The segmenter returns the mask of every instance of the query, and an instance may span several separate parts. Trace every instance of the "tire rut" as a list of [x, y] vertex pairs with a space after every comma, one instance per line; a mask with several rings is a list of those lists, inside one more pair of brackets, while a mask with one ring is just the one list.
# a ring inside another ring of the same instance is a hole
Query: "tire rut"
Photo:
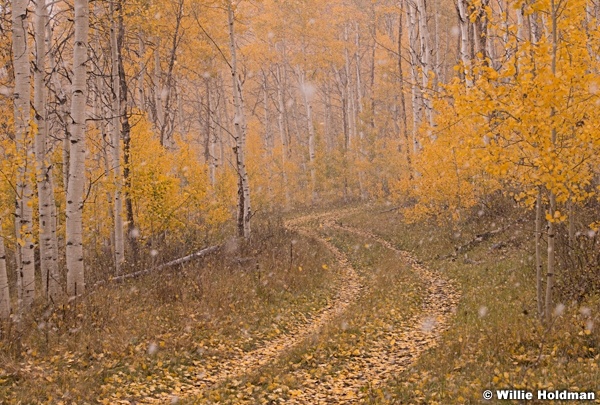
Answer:
[[137, 403], [144, 404], [164, 403], [171, 400], [175, 394], [179, 398], [203, 394], [229, 380], [235, 380], [255, 372], [262, 367], [273, 362], [293, 347], [320, 331], [322, 327], [344, 312], [347, 307], [356, 300], [360, 293], [362, 286], [359, 276], [343, 253], [329, 241], [322, 237], [314, 230], [304, 225], [312, 220], [325, 221], [334, 216], [348, 213], [353, 210], [344, 210], [303, 216], [285, 222], [285, 227], [289, 230], [317, 240], [324, 244], [333, 254], [340, 268], [342, 282], [334, 299], [323, 309], [314, 315], [310, 321], [298, 325], [293, 331], [284, 333], [277, 338], [268, 342], [263, 346], [235, 358], [224, 361], [215, 374], [211, 375], [204, 373], [192, 383], [182, 384], [177, 393], [173, 394], [164, 393], [156, 398], [147, 398]]
[[[319, 381], [314, 388], [305, 388], [302, 393], [286, 403], [293, 404], [326, 404], [330, 403], [343, 404], [364, 402], [370, 390], [374, 390], [413, 364], [420, 354], [436, 345], [440, 336], [449, 326], [449, 322], [456, 309], [460, 294], [452, 283], [423, 265], [408, 252], [398, 249], [389, 242], [371, 232], [337, 223], [339, 216], [329, 216], [323, 226], [351, 233], [377, 242], [386, 248], [393, 251], [417, 273], [427, 286], [427, 292], [419, 312], [407, 320], [408, 327], [388, 332], [384, 338], [380, 338], [371, 343], [368, 351], [359, 356], [349, 359], [345, 364], [344, 371], [337, 376], [330, 376], [323, 381]], [[310, 381], [311, 375], [303, 369], [294, 373], [296, 378]], [[388, 344], [391, 340], [396, 341], [393, 348]]]
[[[419, 312], [406, 322], [406, 327], [387, 332], [384, 339], [376, 339], [361, 356], [348, 359], [342, 372], [336, 376], [329, 376], [323, 380], [314, 381], [314, 386], [304, 387], [301, 393], [285, 402], [291, 404], [323, 404], [330, 403], [343, 404], [363, 402], [369, 389], [375, 389], [411, 365], [422, 352], [436, 345], [440, 334], [449, 327], [449, 322], [458, 302], [459, 294], [452, 283], [424, 266], [409, 253], [398, 249], [386, 240], [371, 232], [337, 223], [338, 219], [358, 211], [358, 207], [308, 215], [286, 221], [285, 227], [306, 237], [320, 241], [332, 252], [340, 268], [342, 282], [333, 301], [310, 320], [268, 342], [263, 346], [222, 363], [216, 373], [199, 377], [192, 383], [182, 384], [177, 393], [162, 395], [156, 398], [145, 398], [139, 404], [169, 403], [175, 394], [180, 398], [204, 394], [228, 381], [240, 379], [255, 372], [264, 366], [272, 363], [298, 344], [319, 333], [325, 325], [329, 324], [358, 299], [364, 286], [359, 275], [343, 252], [308, 224], [312, 221], [318, 221], [320, 226], [351, 233], [377, 242], [396, 253], [402, 261], [409, 264], [427, 286], [427, 292]], [[289, 373], [296, 378], [310, 383], [314, 378], [306, 370], [298, 369]], [[389, 344], [390, 339], [396, 342], [392, 349]]]

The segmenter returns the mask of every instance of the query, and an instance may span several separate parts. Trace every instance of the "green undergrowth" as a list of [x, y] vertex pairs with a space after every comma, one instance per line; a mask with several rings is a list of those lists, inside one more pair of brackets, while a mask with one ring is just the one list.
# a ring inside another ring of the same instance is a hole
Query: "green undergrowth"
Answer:
[[[412, 252], [427, 265], [454, 280], [461, 291], [462, 295], [456, 314], [437, 347], [424, 353], [410, 369], [398, 376], [392, 397], [381, 403], [470, 404], [505, 402], [495, 398], [487, 402], [482, 399], [483, 391], [511, 388], [531, 391], [537, 399], [537, 389], [587, 391], [598, 390], [600, 355], [598, 326], [600, 321], [600, 307], [597, 298], [591, 297], [581, 303], [557, 301], [557, 317], [550, 332], [542, 326], [536, 315], [533, 222], [517, 222], [508, 217], [503, 220], [483, 217], [458, 226], [459, 232], [446, 231], [434, 223], [405, 224], [401, 215], [394, 211], [373, 208], [369, 211], [343, 219], [344, 223], [370, 230], [401, 248]], [[463, 246], [485, 232], [504, 227], [512, 221], [513, 225], [504, 231], [453, 256], [454, 247]]]
[[14, 329], [0, 341], [0, 404], [66, 403], [95, 403], [102, 398], [108, 404], [120, 399], [132, 401], [161, 392], [172, 392], [178, 381], [192, 381], [203, 369], [208, 375], [224, 360], [250, 350], [298, 325], [318, 311], [332, 298], [337, 282], [334, 271], [322, 271], [323, 263], [335, 269], [332, 255], [318, 243], [277, 228], [256, 235], [250, 243], [240, 244], [234, 240], [226, 242], [221, 252], [191, 264], [123, 283], [99, 286], [81, 299], [51, 309], [38, 308], [23, 324], [21, 332]]
[[[320, 233], [325, 236], [346, 255], [361, 278], [363, 287], [356, 301], [349, 305], [344, 313], [327, 325], [317, 334], [298, 345], [274, 364], [264, 368], [242, 381], [229, 382], [210, 393], [208, 399], [230, 404], [244, 403], [251, 404], [284, 403], [292, 399], [301, 403], [317, 403], [318, 399], [310, 393], [322, 384], [327, 384], [334, 380], [344, 381], [346, 376], [358, 372], [363, 376], [357, 380], [346, 380], [347, 384], [365, 393], [369, 397], [376, 398], [381, 392], [371, 391], [368, 383], [374, 377], [368, 368], [362, 368], [356, 360], [369, 355], [375, 341], [383, 341], [385, 347], [391, 350], [398, 343], [394, 340], [392, 332], [406, 327], [408, 319], [420, 308], [425, 287], [417, 275], [410, 271], [410, 267], [399, 261], [396, 253], [371, 240], [341, 230], [322, 228]], [[333, 404], [342, 396], [332, 387], [327, 394]], [[371, 358], [375, 362], [387, 360], [383, 351], [379, 357]], [[186, 403], [204, 403], [202, 399], [190, 400]]]

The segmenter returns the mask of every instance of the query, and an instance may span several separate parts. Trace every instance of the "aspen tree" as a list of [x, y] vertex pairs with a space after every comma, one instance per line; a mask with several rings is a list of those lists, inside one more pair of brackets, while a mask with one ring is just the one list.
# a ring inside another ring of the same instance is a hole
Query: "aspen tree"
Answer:
[[40, 263], [42, 283], [42, 293], [45, 298], [55, 301], [60, 290], [57, 260], [55, 224], [56, 219], [52, 214], [52, 209], [55, 204], [52, 183], [52, 166], [47, 155], [47, 138], [48, 134], [47, 113], [47, 88], [44, 80], [46, 61], [46, 38], [47, 10], [45, 0], [38, 0], [36, 4], [35, 21], [34, 26], [36, 51], [34, 73], [34, 105], [36, 126], [35, 137], [35, 144], [39, 223], [39, 237]]
[[277, 95], [278, 111], [277, 122], [282, 146], [281, 163], [282, 186], [284, 190], [286, 206], [290, 204], [291, 198], [288, 183], [287, 169], [286, 167], [287, 157], [289, 154], [289, 143], [288, 128], [286, 124], [285, 117], [286, 108], [284, 98], [284, 87], [283, 76], [281, 72], [282, 68], [278, 63], [275, 68], [275, 76], [277, 88]]
[[408, 170], [409, 178], [412, 179], [412, 170], [411, 153], [410, 138], [407, 117], [403, 66], [402, 59], [403, 61], [403, 49], [402, 47], [404, 23], [403, 25], [404, 1], [400, 1], [400, 8], [398, 28], [398, 58], [397, 56], [398, 64], [398, 76], [400, 99], [400, 112], [402, 119], [402, 130], [405, 146], [404, 152], [406, 157], [406, 161]]
[[[546, 289], [545, 306], [545, 319], [548, 326], [552, 323], [553, 300], [553, 294], [555, 279], [555, 260], [556, 234], [555, 223], [556, 201], [556, 196], [553, 190], [549, 190], [549, 216], [547, 224], [547, 235], [548, 239]], [[558, 9], [562, 0], [559, 0], [559, 4], [556, 4], [556, 0], [550, 0], [551, 14], [551, 70], [552, 76], [556, 77], [557, 71], [558, 25]], [[554, 123], [551, 129], [551, 146], [553, 150], [556, 148], [557, 136], [557, 129]], [[550, 117], [554, 117], [557, 114], [553, 106]]]
[[408, 10], [407, 15], [409, 38], [409, 48], [411, 71], [412, 114], [413, 120], [412, 126], [413, 137], [412, 135], [413, 153], [418, 153], [420, 146], [418, 134], [418, 129], [421, 122], [421, 117], [423, 106], [423, 102], [422, 93], [418, 83], [419, 79], [419, 74], [418, 69], [419, 63], [418, 29], [417, 12], [416, 4], [408, 0]]
[[542, 247], [542, 218], [543, 208], [542, 191], [541, 187], [538, 187], [538, 191], [536, 199], [535, 214], [535, 251], [536, 255], [535, 259], [536, 273], [536, 290], [537, 312], [540, 319], [543, 319], [544, 315], [543, 287], [543, 270], [542, 255], [541, 251]]
[[123, 208], [122, 195], [121, 152], [121, 130], [120, 126], [121, 104], [121, 89], [119, 69], [119, 56], [117, 40], [118, 20], [115, 11], [115, 1], [112, 0], [110, 4], [111, 25], [110, 32], [112, 72], [112, 88], [113, 92], [112, 101], [112, 144], [112, 170], [114, 186], [113, 203], [114, 212], [113, 216], [114, 222], [114, 258], [115, 272], [118, 276], [121, 272], [121, 267], [125, 259], [124, 254]]
[[233, 121], [235, 144], [234, 149], [236, 160], [236, 167], [238, 178], [238, 216], [237, 220], [238, 232], [238, 236], [246, 238], [250, 237], [251, 230], [250, 225], [251, 211], [249, 182], [245, 159], [246, 159], [246, 134], [247, 128], [244, 103], [241, 82], [239, 77], [234, 24], [235, 20], [233, 1], [228, 0], [229, 43], [231, 58], [231, 64], [230, 62], [233, 89], [234, 113], [234, 117]]
[[119, 81], [121, 134], [123, 145], [123, 183], [125, 191], [123, 194], [125, 205], [127, 225], [127, 234], [129, 243], [133, 257], [133, 264], [137, 263], [139, 248], [135, 233], [136, 226], [133, 209], [133, 204], [131, 196], [131, 186], [132, 182], [130, 166], [131, 166], [131, 125], [129, 119], [129, 114], [128, 89], [123, 58], [123, 50], [125, 38], [125, 27], [123, 15], [124, 13], [123, 9], [124, 5], [122, 0], [117, 0], [118, 9], [117, 22], [118, 20], [117, 43], [117, 54]]
[[66, 256], [67, 278], [67, 294], [72, 297], [80, 295], [85, 291], [83, 252], [83, 194], [85, 183], [86, 123], [87, 85], [87, 56], [89, 21], [89, 9], [88, 0], [75, 0], [74, 28], [73, 73], [71, 107], [69, 176], [68, 181], [66, 212]]
[[154, 67], [152, 80], [154, 84], [153, 92], [154, 94], [154, 107], [153, 112], [155, 128], [160, 134], [161, 145], [165, 146], [164, 134], [162, 132], [163, 124], [165, 121], [164, 100], [166, 95], [166, 91], [161, 84], [161, 79], [162, 73], [161, 68], [160, 53], [161, 41], [159, 36], [156, 40], [156, 45], [153, 53], [154, 59]]
[[22, 301], [19, 309], [28, 310], [32, 304], [35, 297], [35, 273], [33, 227], [33, 192], [31, 182], [31, 173], [35, 165], [33, 145], [30, 138], [31, 127], [30, 102], [31, 93], [30, 88], [31, 84], [29, 62], [29, 55], [27, 41], [28, 21], [27, 10], [28, 0], [18, 0], [13, 2], [12, 19], [12, 28], [13, 40], [12, 47], [15, 82], [14, 89], [14, 116], [15, 138], [19, 159], [20, 157], [16, 188], [17, 196], [15, 218], [15, 226], [17, 241], [17, 264], [19, 297]]
[[[422, 87], [424, 94], [430, 86], [430, 73], [433, 69], [432, 68], [430, 38], [429, 30], [427, 20], [427, 9], [425, 0], [418, 0], [417, 5], [417, 10], [420, 40], [421, 68], [422, 66]], [[429, 96], [423, 96], [423, 104], [428, 122], [430, 126], [434, 126], [433, 112], [433, 108], [431, 100]]]
[[308, 143], [310, 176], [311, 182], [311, 198], [314, 199], [316, 190], [316, 179], [315, 156], [315, 132], [313, 120], [311, 97], [313, 92], [310, 87], [313, 85], [306, 82], [306, 73], [300, 67], [298, 70], [298, 75], [305, 108], [309, 136]]
[[205, 117], [206, 138], [205, 159], [209, 165], [209, 177], [211, 185], [214, 187], [216, 183], [216, 148], [217, 134], [213, 127], [213, 113], [211, 85], [211, 77], [205, 78], [206, 98], [206, 119]]
[[138, 107], [143, 110], [147, 109], [146, 100], [146, 93], [144, 85], [146, 77], [146, 64], [143, 58], [146, 52], [145, 45], [144, 37], [144, 33], [140, 32], [138, 36], [138, 51], [140, 55], [138, 80], [137, 93], [138, 96], [137, 101]]
[[160, 55], [158, 51], [159, 47], [158, 44], [155, 55], [156, 80], [157, 104], [158, 126], [161, 143], [166, 148], [173, 148], [175, 145], [173, 138], [173, 114], [171, 113], [173, 94], [175, 92], [174, 73], [177, 52], [182, 36], [182, 21], [184, 13], [184, 0], [179, 0], [177, 4], [177, 13], [175, 17], [175, 27], [172, 39], [167, 68], [165, 75], [165, 82], [162, 87], [159, 82], [160, 74]]
[[469, 33], [469, 26], [470, 22], [469, 15], [469, 4], [467, 0], [457, 0], [457, 9], [459, 22], [460, 36], [460, 51], [459, 51], [461, 63], [462, 73], [464, 76], [466, 84], [468, 88], [473, 86], [473, 82], [471, 68], [471, 62], [469, 48], [470, 48]]
[[[262, 78], [262, 84], [264, 119], [264, 140], [265, 158], [270, 161], [273, 161], [274, 137], [272, 132], [271, 119], [271, 114], [269, 98], [269, 89], [268, 76], [265, 70], [261, 68]], [[270, 210], [273, 206], [272, 202], [274, 195], [272, 182], [273, 174], [272, 168], [269, 165], [268, 172], [268, 181], [267, 188]]]
[[[0, 320], [5, 320], [9, 319], [11, 313], [11, 309], [9, 287], [7, 272], [4, 238], [0, 232]], [[0, 230], [1, 228], [1, 217], [0, 219]]]

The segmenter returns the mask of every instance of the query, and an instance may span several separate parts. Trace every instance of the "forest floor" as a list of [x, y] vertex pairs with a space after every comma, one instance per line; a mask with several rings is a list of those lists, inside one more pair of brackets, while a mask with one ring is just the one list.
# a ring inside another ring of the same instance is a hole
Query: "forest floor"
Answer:
[[[484, 217], [463, 225], [460, 232], [425, 223], [407, 225], [396, 211], [377, 207], [358, 207], [298, 216], [285, 222], [285, 229], [270, 230], [245, 247], [232, 242], [225, 245], [225, 253], [171, 272], [129, 281], [115, 288], [102, 287], [82, 300], [50, 313], [40, 312], [35, 330], [23, 340], [20, 347], [2, 341], [0, 349], [0, 403], [183, 403], [287, 403], [291, 404], [348, 403], [481, 403], [482, 390], [500, 388], [594, 390], [600, 378], [599, 333], [590, 326], [599, 321], [598, 300], [566, 304], [550, 333], [541, 327], [535, 316], [534, 291], [527, 230], [517, 225], [511, 227]], [[478, 232], [499, 228], [503, 231], [457, 255], [453, 255], [454, 247], [470, 242]]]

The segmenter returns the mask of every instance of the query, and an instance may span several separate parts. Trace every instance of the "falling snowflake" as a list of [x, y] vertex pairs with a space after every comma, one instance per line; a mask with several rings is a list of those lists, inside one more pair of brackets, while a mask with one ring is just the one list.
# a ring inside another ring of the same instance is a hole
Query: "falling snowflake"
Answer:
[[559, 303], [555, 308], [553, 312], [554, 316], [558, 316], [556, 317], [563, 315], [563, 314], [565, 310], [565, 305], [561, 303]]
[[148, 347], [147, 352], [150, 355], [154, 355], [158, 350], [158, 346], [156, 343], [152, 342], [153, 343], [150, 343]]
[[437, 322], [435, 318], [433, 317], [428, 317], [423, 320], [423, 321], [421, 325], [421, 330], [425, 332], [431, 332], [435, 327]]

